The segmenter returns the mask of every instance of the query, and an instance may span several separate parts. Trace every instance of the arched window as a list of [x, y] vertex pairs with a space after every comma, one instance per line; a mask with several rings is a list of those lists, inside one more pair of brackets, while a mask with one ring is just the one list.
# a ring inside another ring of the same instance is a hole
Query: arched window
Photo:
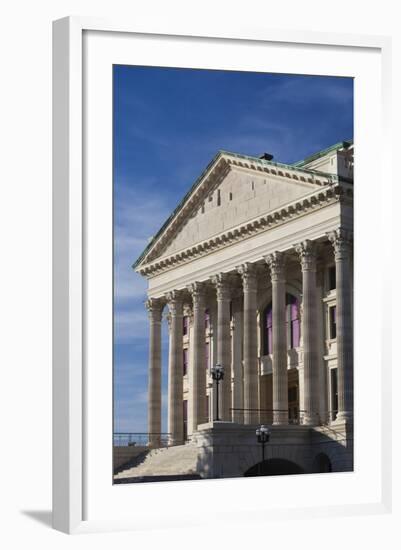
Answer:
[[[291, 349], [299, 347], [300, 341], [300, 327], [299, 304], [299, 300], [294, 296], [290, 294], [286, 294], [286, 314], [287, 336], [287, 347]], [[269, 303], [267, 307], [265, 308], [263, 318], [263, 339], [264, 355], [273, 354], [272, 321], [272, 303]]]

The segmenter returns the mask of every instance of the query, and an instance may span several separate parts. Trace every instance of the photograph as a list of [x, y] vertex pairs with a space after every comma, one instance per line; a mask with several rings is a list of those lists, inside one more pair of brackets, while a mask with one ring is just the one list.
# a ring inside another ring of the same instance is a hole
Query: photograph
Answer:
[[113, 484], [344, 472], [354, 472], [353, 385], [353, 251], [354, 79], [348, 77], [114, 64], [113, 71]]

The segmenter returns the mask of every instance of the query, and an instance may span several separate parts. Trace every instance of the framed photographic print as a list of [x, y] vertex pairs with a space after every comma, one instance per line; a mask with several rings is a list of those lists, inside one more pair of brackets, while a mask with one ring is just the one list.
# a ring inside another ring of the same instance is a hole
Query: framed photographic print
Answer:
[[[390, 380], [381, 297], [386, 261], [372, 261], [372, 251], [380, 252], [387, 224], [381, 202], [389, 182], [383, 157], [387, 136], [390, 43], [387, 39], [262, 31], [189, 32], [173, 27], [162, 32], [89, 19], [69, 18], [54, 22], [54, 527], [67, 532], [150, 527], [156, 513], [159, 527], [213, 521], [206, 512], [217, 501], [220, 521], [250, 521], [257, 517], [296, 517], [305, 513], [351, 514], [361, 510], [384, 512], [389, 506], [388, 440], [382, 424], [385, 391]], [[372, 430], [379, 444], [372, 446]]]

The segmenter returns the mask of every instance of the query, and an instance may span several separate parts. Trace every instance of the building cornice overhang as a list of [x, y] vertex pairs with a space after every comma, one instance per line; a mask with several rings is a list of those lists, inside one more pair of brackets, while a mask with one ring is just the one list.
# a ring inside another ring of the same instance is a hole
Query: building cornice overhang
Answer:
[[280, 207], [270, 212], [225, 231], [194, 245], [178, 251], [169, 256], [158, 258], [154, 261], [143, 263], [136, 268], [137, 272], [146, 277], [151, 277], [163, 273], [187, 262], [212, 253], [219, 249], [244, 240], [260, 233], [268, 231], [278, 226], [289, 222], [298, 217], [304, 216], [312, 212], [335, 203], [353, 204], [353, 186], [345, 182], [338, 182], [314, 191], [307, 195]]
[[185, 219], [192, 214], [194, 209], [198, 207], [199, 203], [217, 186], [232, 168], [242, 169], [272, 175], [279, 178], [289, 179], [300, 183], [312, 185], [318, 187], [333, 186], [341, 180], [336, 175], [298, 167], [225, 151], [220, 151], [200, 176], [158, 232], [132, 266], [137, 271], [142, 273], [143, 267], [148, 264], [160, 254]]

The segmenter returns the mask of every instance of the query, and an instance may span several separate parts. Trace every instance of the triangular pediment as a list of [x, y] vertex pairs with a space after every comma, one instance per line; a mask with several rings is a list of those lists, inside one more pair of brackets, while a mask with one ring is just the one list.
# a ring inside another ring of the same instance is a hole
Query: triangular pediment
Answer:
[[330, 175], [314, 173], [289, 166], [266, 162], [252, 165], [251, 161], [246, 162], [238, 155], [231, 157], [227, 154], [219, 154], [209, 166], [206, 172], [183, 200], [164, 225], [137, 262], [136, 266], [169, 256], [205, 241], [217, 235], [261, 216], [268, 214], [280, 207], [308, 195], [320, 187], [329, 183]]

